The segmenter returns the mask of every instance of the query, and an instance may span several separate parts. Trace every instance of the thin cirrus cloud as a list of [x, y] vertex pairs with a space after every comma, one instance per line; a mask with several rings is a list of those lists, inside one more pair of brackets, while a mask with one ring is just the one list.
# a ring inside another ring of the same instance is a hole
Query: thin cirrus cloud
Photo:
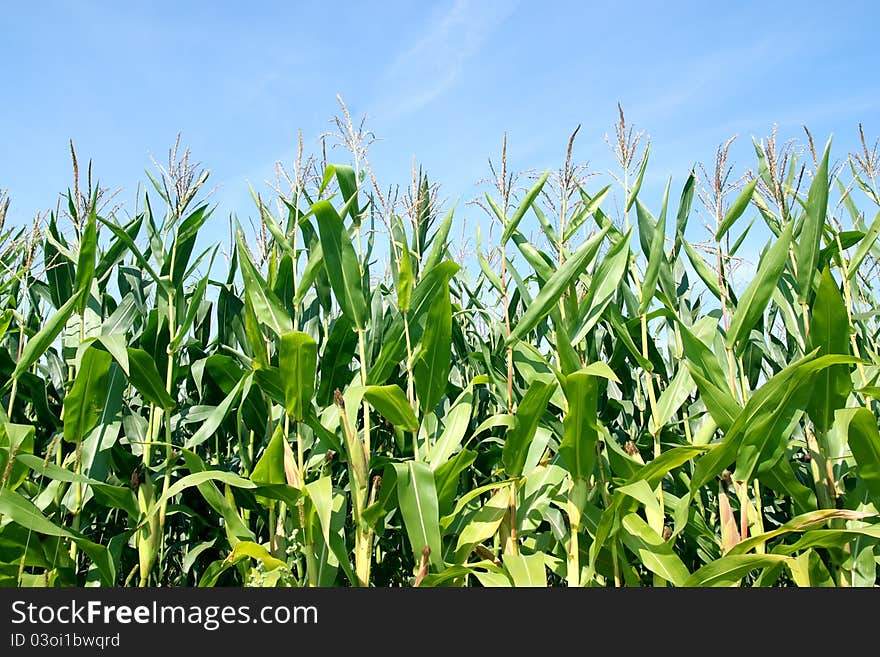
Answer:
[[452, 5], [429, 22], [430, 27], [416, 37], [413, 43], [395, 57], [382, 75], [382, 88], [388, 90], [373, 103], [377, 115], [387, 120], [396, 119], [421, 109], [447, 92], [459, 81], [469, 60], [478, 54], [491, 35], [516, 8], [515, 2], [479, 2], [471, 0], [455, 0]]

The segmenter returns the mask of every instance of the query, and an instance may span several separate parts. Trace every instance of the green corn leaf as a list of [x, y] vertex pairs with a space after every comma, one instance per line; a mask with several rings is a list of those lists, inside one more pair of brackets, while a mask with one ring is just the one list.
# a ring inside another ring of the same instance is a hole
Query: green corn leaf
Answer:
[[11, 379], [19, 379], [22, 374], [28, 371], [33, 364], [37, 362], [50, 347], [54, 341], [64, 328], [65, 324], [72, 314], [78, 302], [78, 296], [71, 296], [60, 309], [48, 319], [40, 330], [31, 338], [27, 342], [16, 364]]
[[107, 352], [89, 346], [83, 354], [80, 363], [80, 368], [69, 392], [64, 398], [64, 440], [71, 442], [81, 442], [87, 433], [94, 427], [102, 413], [108, 387], [108, 380], [112, 356]]
[[515, 587], [545, 588], [547, 584], [544, 554], [536, 553], [527, 555], [507, 553], [503, 555], [503, 564]]
[[786, 562], [787, 557], [781, 555], [761, 554], [750, 554], [748, 555], [728, 555], [705, 565], [695, 572], [682, 584], [686, 587], [725, 587], [734, 586], [746, 575], [756, 569], [770, 568]]
[[398, 309], [402, 313], [408, 313], [412, 296], [413, 280], [414, 278], [410, 252], [404, 238], [401, 242], [398, 270], [397, 287], [397, 301]]
[[74, 286], [77, 299], [77, 312], [81, 314], [85, 311], [91, 292], [91, 286], [95, 276], [97, 244], [96, 211], [95, 213], [94, 202], [81, 237], [79, 253], [76, 270], [76, 277]]
[[862, 263], [871, 251], [880, 234], [880, 212], [878, 212], [864, 236], [860, 241], [854, 255], [848, 264], [847, 279], [850, 280], [857, 274]]
[[634, 513], [630, 513], [622, 518], [623, 534], [623, 542], [632, 552], [638, 556], [641, 563], [650, 570], [676, 586], [685, 586], [690, 574], [683, 562], [673, 551], [670, 545], [649, 526], [641, 517]]
[[565, 377], [564, 388], [568, 404], [568, 410], [563, 421], [563, 439], [558, 451], [568, 472], [576, 479], [587, 479], [592, 475], [597, 455], [598, 428], [597, 419], [598, 385], [596, 377], [583, 371], [579, 371]]
[[92, 542], [81, 536], [78, 532], [58, 526], [43, 515], [35, 505], [24, 497], [9, 489], [0, 488], [0, 514], [11, 519], [15, 523], [38, 534], [67, 538], [73, 541], [93, 562], [99, 571], [102, 586], [114, 586], [116, 582], [115, 563], [107, 547]]
[[447, 212], [433, 236], [431, 241], [432, 245], [431, 251], [419, 270], [426, 272], [431, 270], [440, 263], [443, 258], [448, 247], [447, 242], [449, 233], [451, 229], [455, 205], [453, 205]]
[[586, 295], [580, 304], [578, 314], [579, 320], [571, 342], [576, 344], [585, 338], [600, 320], [606, 308], [613, 298], [625, 277], [625, 273], [631, 253], [629, 246], [632, 229], [630, 230], [612, 246], [596, 269], [592, 277], [592, 282]]
[[368, 311], [363, 290], [359, 263], [348, 233], [335, 209], [328, 201], [319, 201], [314, 204], [313, 209], [317, 219], [323, 253], [324, 264], [335, 296], [343, 311], [358, 331], [364, 330], [368, 316]]
[[[661, 267], [668, 267], [664, 251], [666, 218], [669, 187], [668, 182], [664, 194], [661, 213], [656, 223], [653, 227], [653, 234], [651, 240], [648, 264], [641, 288], [641, 299], [639, 313], [644, 314], [649, 306], [655, 291]], [[640, 226], [642, 223], [642, 218], [647, 213], [640, 200], [636, 205]]]
[[[825, 267], [813, 305], [808, 345], [808, 350], [818, 349], [819, 355], [836, 354], [850, 355], [849, 333], [850, 329], [849, 320], [844, 300], [829, 269]], [[807, 410], [817, 429], [826, 433], [833, 423], [835, 410], [844, 407], [852, 387], [852, 381], [846, 365], [830, 366], [818, 373], [813, 391]]]
[[399, 386], [393, 384], [381, 386], [374, 385], [364, 387], [363, 396], [376, 410], [392, 424], [410, 432], [418, 431], [419, 424], [414, 412], [403, 391]]
[[677, 257], [681, 244], [685, 244], [684, 235], [691, 209], [695, 190], [696, 177], [692, 169], [687, 179], [681, 193], [676, 219], [676, 223], [675, 240], [673, 249], [674, 257]]
[[716, 242], [719, 242], [733, 225], [742, 215], [748, 207], [758, 181], [758, 177], [747, 183], [724, 215], [723, 219], [716, 232], [715, 237]]
[[688, 259], [699, 277], [716, 298], [721, 300], [723, 297], [716, 272], [709, 268], [705, 261], [687, 241], [683, 241], [683, 245]]
[[276, 335], [280, 336], [293, 330], [292, 322], [283, 304], [274, 293], [258, 271], [251, 258], [245, 240], [243, 233], [240, 228], [236, 232], [236, 237], [241, 271], [246, 293], [252, 305], [257, 318], [272, 330]]
[[629, 192], [629, 195], [626, 202], [626, 211], [630, 210], [637, 197], [641, 187], [649, 158], [650, 144], [648, 144], [645, 149], [639, 170], [633, 185]]
[[831, 143], [830, 139], [825, 148], [821, 162], [815, 174], [808, 193], [805, 215], [796, 248], [798, 268], [798, 286], [799, 290], [798, 299], [801, 304], [807, 303], [812, 290], [821, 244], [822, 235], [825, 224], [829, 192], [828, 168]]
[[528, 191], [511, 218], [505, 224], [503, 233], [501, 239], [501, 245], [504, 246], [508, 241], [529, 209], [538, 197], [549, 176], [550, 171], [546, 171]]
[[129, 375], [129, 381], [141, 394], [145, 400], [165, 410], [170, 410], [174, 408], [176, 403], [166, 390], [154, 360], [144, 349], [128, 347], [126, 353], [128, 359]]
[[[459, 270], [459, 266], [450, 261], [444, 261], [433, 268], [424, 272], [420, 281], [413, 290], [412, 305], [409, 315], [409, 325], [412, 332], [410, 338], [417, 340], [420, 336], [415, 331], [431, 307], [435, 296], [445, 289], [449, 281]], [[406, 341], [403, 318], [399, 316], [394, 318], [390, 326], [384, 333], [380, 353], [371, 365], [368, 375], [368, 384], [383, 384], [391, 374], [393, 369], [406, 354]]]
[[439, 520], [439, 508], [433, 472], [427, 464], [409, 461], [405, 463], [393, 463], [397, 475], [396, 486], [398, 503], [413, 553], [414, 561], [419, 564], [424, 547], [430, 549], [429, 561], [436, 571], [442, 570], [444, 566], [443, 562]]
[[587, 219], [597, 211], [610, 191], [612, 185], [607, 185], [596, 193], [589, 201], [585, 203], [584, 208], [580, 211], [566, 228], [563, 242], [568, 242], [571, 238], [581, 227]]
[[417, 347], [417, 356], [414, 356], [413, 374], [415, 379], [415, 385], [421, 407], [427, 412], [433, 410], [445, 392], [451, 368], [450, 356], [452, 333], [452, 311], [447, 283], [441, 286], [432, 302], [425, 319], [425, 327]]
[[550, 375], [539, 375], [533, 380], [516, 411], [514, 427], [508, 431], [502, 452], [502, 459], [506, 473], [511, 477], [519, 477], [522, 473], [528, 451], [537, 430], [539, 422], [546, 411], [548, 401], [556, 388], [556, 379]]
[[310, 335], [300, 332], [291, 332], [282, 334], [279, 347], [279, 367], [283, 382], [284, 390], [285, 408], [288, 415], [292, 420], [303, 421], [310, 410], [315, 391], [315, 380], [317, 365], [317, 355], [318, 345]]
[[736, 347], [740, 353], [745, 346], [744, 339], [761, 316], [778, 282], [786, 263], [794, 224], [789, 223], [777, 240], [761, 260], [755, 277], [745, 290], [736, 307], [724, 342], [728, 348]]
[[876, 503], [880, 503], [880, 434], [877, 427], [877, 419], [871, 411], [865, 408], [857, 409], [850, 419], [847, 440], [858, 468], [859, 477], [865, 484]]
[[536, 326], [546, 316], [559, 301], [565, 289], [576, 281], [596, 255], [608, 229], [605, 228], [589, 240], [562, 265], [545, 284], [531, 304], [519, 319], [506, 341], [508, 345], [523, 337]]

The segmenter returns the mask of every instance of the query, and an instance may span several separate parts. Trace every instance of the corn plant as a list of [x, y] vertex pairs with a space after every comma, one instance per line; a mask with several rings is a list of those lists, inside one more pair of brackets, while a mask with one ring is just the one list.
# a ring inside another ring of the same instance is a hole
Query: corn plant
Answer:
[[[223, 224], [205, 189], [208, 173], [175, 148], [126, 217], [97, 185], [80, 190], [78, 170], [62, 205], [27, 229], [3, 229], [9, 200], [0, 196], [0, 581], [9, 586], [876, 586], [880, 555], [880, 456], [876, 269], [880, 251], [880, 159], [861, 134], [861, 151], [834, 160], [831, 141], [819, 153], [810, 135], [802, 151], [777, 147], [776, 135], [754, 143], [757, 165], [735, 180], [724, 144], [710, 172], [700, 167], [656, 198], [643, 191], [651, 144], [620, 117], [611, 145], [619, 167], [603, 180], [573, 163], [571, 138], [562, 168], [525, 178], [508, 171], [506, 137], [490, 191], [469, 203], [445, 207], [424, 172], [416, 171], [407, 191], [380, 187], [366, 157], [371, 136], [346, 113], [338, 125], [351, 159], [302, 158], [269, 197], [254, 190], [253, 224], [229, 217], [230, 242], [205, 246], [199, 238]], [[450, 235], [462, 217], [482, 228], [474, 254]]]

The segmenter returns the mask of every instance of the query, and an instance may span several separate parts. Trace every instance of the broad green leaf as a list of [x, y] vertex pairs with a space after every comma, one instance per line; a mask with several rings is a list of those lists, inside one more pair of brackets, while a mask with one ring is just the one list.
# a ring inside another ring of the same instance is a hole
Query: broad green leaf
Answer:
[[332, 166], [338, 182], [339, 187], [346, 205], [347, 211], [354, 221], [359, 221], [360, 212], [357, 205], [357, 184], [356, 175], [352, 166], [336, 164]]
[[539, 552], [530, 555], [509, 553], [503, 555], [503, 564], [515, 587], [532, 587], [545, 588], [547, 584], [544, 554]]
[[146, 271], [153, 281], [167, 293], [170, 289], [169, 281], [158, 274], [135, 244], [133, 237], [128, 234], [125, 230], [114, 223], [98, 215], [97, 220], [102, 222], [125, 246], [134, 256], [139, 266]]
[[[808, 350], [818, 349], [819, 355], [836, 354], [848, 355], [850, 351], [849, 336], [850, 329], [849, 320], [844, 300], [830, 271], [827, 267], [823, 272], [818, 290], [813, 304], [808, 345]], [[817, 374], [814, 389], [808, 405], [807, 410], [817, 429], [823, 433], [828, 431], [834, 421], [834, 411], [844, 407], [852, 387], [852, 381], [846, 364], [826, 368]]]
[[518, 226], [520, 222], [539, 195], [551, 172], [546, 171], [528, 191], [512, 216], [509, 221], [506, 222], [501, 239], [501, 245], [504, 246]]
[[474, 395], [473, 382], [466, 387], [452, 404], [444, 419], [444, 425], [442, 433], [430, 450], [430, 467], [435, 471], [446, 462], [460, 445], [470, 424], [472, 412]]
[[847, 278], [849, 280], [856, 276], [862, 263], [871, 251], [880, 234], [880, 212], [878, 212], [864, 236], [860, 242], [853, 256], [848, 265]]
[[824, 587], [834, 587], [835, 584], [816, 550], [810, 549], [790, 559], [786, 563], [797, 586], [813, 588]]
[[76, 271], [75, 288], [75, 293], [77, 297], [77, 312], [81, 314], [85, 311], [91, 291], [91, 287], [95, 272], [95, 262], [97, 246], [96, 211], [93, 203], [81, 237]]
[[817, 548], [840, 548], [850, 543], [854, 540], [865, 539], [874, 544], [880, 543], [880, 524], [873, 524], [865, 527], [844, 529], [818, 529], [805, 532], [798, 540], [791, 544], [783, 544], [774, 548], [773, 552], [786, 555], [794, 554], [804, 549]]
[[674, 257], [678, 256], [680, 244], [685, 243], [684, 235], [692, 205], [694, 195], [696, 179], [693, 169], [687, 179], [681, 193], [676, 219], [676, 226], [674, 250]]
[[[220, 492], [210, 475], [207, 466], [197, 454], [187, 449], [182, 449], [182, 455], [187, 467], [192, 474], [201, 474], [204, 478], [191, 480], [208, 505], [222, 517], [225, 527], [227, 537], [233, 542], [241, 540], [247, 540], [256, 541], [255, 536], [242, 520], [237, 508], [226, 495]], [[147, 511], [155, 513], [155, 505]], [[181, 491], [192, 484], [186, 483]], [[257, 484], [251, 484], [257, 491]], [[237, 478], [230, 481], [239, 481]]]
[[284, 447], [283, 443], [286, 439], [283, 430], [283, 425], [279, 421], [268, 444], [255, 465], [249, 479], [258, 484], [282, 484], [287, 483], [284, 464]]
[[71, 540], [86, 554], [91, 558], [100, 573], [102, 584], [106, 586], [114, 586], [116, 582], [115, 564], [107, 547], [92, 542], [72, 530], [60, 527], [45, 517], [35, 505], [24, 497], [7, 488], [0, 488], [0, 515], [10, 518], [14, 522], [36, 533], [51, 536], [67, 538]]
[[[417, 340], [421, 335], [415, 335], [415, 331], [432, 305], [435, 295], [439, 294], [460, 268], [457, 264], [445, 260], [430, 270], [425, 270], [420, 281], [413, 291], [412, 306], [409, 315], [409, 323], [411, 331], [411, 340]], [[382, 384], [389, 378], [393, 369], [406, 355], [406, 342], [403, 318], [397, 315], [383, 335], [382, 345], [379, 355], [371, 365], [368, 375], [368, 384]]]
[[364, 330], [368, 316], [368, 310], [363, 291], [360, 268], [356, 254], [348, 233], [341, 219], [329, 201], [317, 201], [312, 207], [318, 223], [324, 263], [335, 297], [342, 310], [355, 326], [358, 331]]
[[563, 439], [558, 451], [563, 463], [573, 478], [587, 479], [592, 475], [597, 455], [598, 428], [597, 423], [598, 384], [596, 377], [582, 371], [565, 376], [564, 389], [568, 404], [568, 410], [563, 421]]
[[176, 403], [166, 390], [154, 360], [145, 350], [128, 346], [126, 353], [128, 359], [129, 375], [129, 381], [141, 394], [147, 402], [151, 403], [165, 410], [175, 409]]
[[633, 512], [623, 517], [622, 524], [624, 531], [622, 536], [624, 544], [636, 555], [644, 566], [664, 579], [679, 587], [684, 586], [690, 575], [689, 571], [681, 560], [673, 551], [671, 546], [660, 536], [638, 515]]
[[463, 563], [476, 545], [494, 536], [499, 530], [502, 520], [509, 510], [511, 491], [509, 484], [499, 488], [490, 498], [471, 518], [459, 534], [456, 545], [455, 556], [456, 563]]
[[247, 375], [239, 380], [222, 402], [211, 411], [200, 428], [196, 432], [194, 435], [185, 442], [185, 446], [189, 449], [196, 447], [212, 437], [228, 414], [232, 406], [237, 400], [246, 382], [249, 382], [252, 375]]
[[432, 247], [431, 251], [421, 267], [421, 271], [426, 272], [430, 271], [441, 262], [447, 248], [447, 239], [452, 226], [452, 222], [455, 206], [453, 205], [446, 213], [432, 239]]
[[871, 515], [871, 514], [844, 509], [822, 509], [800, 515], [790, 520], [777, 529], [747, 538], [738, 544], [731, 550], [729, 554], [744, 554], [774, 538], [790, 533], [797, 533], [804, 532], [809, 529], [835, 519], [846, 520], [860, 520]]
[[533, 380], [516, 411], [514, 427], [508, 431], [502, 452], [502, 461], [507, 475], [511, 477], [519, 477], [522, 473], [529, 447], [536, 433], [539, 422], [546, 410], [548, 401], [556, 388], [557, 383], [555, 378], [549, 375], [539, 375]]
[[601, 205], [611, 189], [611, 185], [607, 185], [596, 193], [584, 206], [572, 220], [566, 228], [563, 241], [568, 242], [571, 238], [581, 227], [588, 217], [593, 215]]
[[80, 442], [95, 425], [101, 415], [106, 397], [112, 356], [108, 353], [90, 346], [82, 355], [80, 366], [72, 387], [64, 399], [63, 407], [64, 413], [64, 439], [69, 442]]
[[856, 410], [849, 422], [848, 437], [848, 443], [858, 468], [859, 479], [864, 482], [875, 502], [880, 504], [880, 436], [877, 419], [871, 411], [865, 408]]
[[311, 336], [305, 333], [295, 331], [281, 335], [279, 350], [279, 366], [284, 388], [285, 409], [291, 420], [302, 421], [309, 412], [314, 397], [317, 362], [317, 344]]
[[[515, 231], [512, 237], [515, 243], [525, 259], [532, 267], [542, 282], [548, 280], [552, 275], [555, 269], [555, 265], [547, 254], [539, 250], [518, 231]], [[515, 275], [516, 271], [512, 264], [508, 264], [508, 269], [512, 275]]]
[[[192, 326], [199, 311], [206, 294], [209, 277], [206, 275], [199, 280], [194, 289], [192, 294], [186, 301], [187, 305], [187, 309], [184, 321], [180, 327], [178, 327], [173, 341], [171, 341], [170, 348], [172, 352], [176, 352], [183, 343], [187, 336], [188, 332]], [[213, 264], [213, 255], [211, 261]]]
[[402, 313], [407, 313], [409, 310], [412, 296], [413, 282], [414, 276], [410, 253], [405, 237], [401, 242], [398, 268], [397, 291], [397, 301], [398, 309]]
[[724, 342], [728, 348], [737, 347], [737, 351], [741, 352], [745, 345], [744, 339], [761, 316], [778, 282], [786, 263], [794, 224], [789, 223], [772, 247], [767, 251], [760, 263], [755, 277], [748, 286], [738, 302]]
[[788, 557], [770, 554], [749, 554], [747, 555], [726, 555], [703, 566], [689, 577], [683, 585], [687, 587], [726, 587], [735, 586], [745, 575], [756, 569], [770, 568], [779, 564], [785, 563]]
[[612, 300], [625, 276], [626, 267], [631, 254], [629, 246], [632, 229], [630, 230], [612, 246], [594, 272], [587, 294], [579, 305], [579, 320], [571, 342], [576, 344], [585, 338], [601, 318], [607, 306]]
[[712, 271], [703, 259], [687, 241], [683, 241], [683, 245], [688, 259], [699, 277], [716, 298], [720, 300], [723, 298], [722, 292], [718, 280], [717, 272]]
[[433, 473], [427, 464], [409, 461], [393, 464], [397, 474], [397, 496], [400, 509], [413, 552], [414, 562], [419, 563], [424, 548], [428, 547], [430, 551], [429, 559], [433, 567], [438, 571], [443, 569], [439, 520], [438, 502]]
[[34, 448], [35, 427], [29, 425], [17, 424], [5, 421], [0, 421], [0, 481], [4, 487], [14, 490], [28, 478], [28, 468], [24, 459], [32, 455]]
[[825, 148], [821, 162], [813, 178], [808, 194], [804, 219], [796, 247], [798, 270], [798, 286], [799, 290], [798, 299], [801, 304], [806, 304], [811, 293], [820, 250], [827, 209], [829, 192], [828, 169], [831, 141], [829, 140]]
[[631, 208], [637, 197], [641, 187], [644, 177], [649, 157], [650, 148], [650, 144], [648, 144], [645, 149], [637, 176], [632, 187], [629, 191], [629, 195], [627, 199], [625, 208], [627, 211]]
[[76, 482], [92, 487], [96, 501], [104, 506], [124, 510], [133, 518], [137, 518], [139, 513], [135, 496], [130, 488], [104, 483], [83, 475], [75, 473], [51, 463], [45, 463], [44, 460], [32, 454], [19, 453], [16, 457], [17, 461], [39, 474], [53, 480], [71, 483]]
[[[667, 208], [669, 188], [668, 182], [664, 192], [661, 211], [656, 223], [653, 227], [653, 233], [650, 245], [648, 264], [641, 288], [641, 299], [639, 313], [644, 314], [649, 306], [655, 291], [661, 268], [668, 266], [664, 250]], [[646, 210], [641, 201], [637, 201], [636, 207], [640, 226], [642, 225]]]
[[725, 214], [721, 223], [719, 226], [715, 235], [715, 241], [719, 242], [727, 232], [746, 210], [749, 204], [759, 178], [755, 178], [743, 188]]
[[686, 367], [680, 367], [677, 373], [663, 391], [657, 401], [657, 416], [652, 416], [651, 431], [658, 433], [675, 414], [682, 405], [690, 396], [694, 389], [695, 384]]
[[251, 558], [261, 562], [266, 571], [271, 571], [277, 568], [281, 568], [287, 570], [287, 565], [282, 561], [271, 555], [267, 549], [263, 546], [251, 541], [239, 541], [234, 547], [231, 554], [226, 558], [233, 563], [237, 563], [246, 558]]
[[463, 448], [434, 470], [434, 474], [439, 506], [441, 515], [445, 515], [452, 510], [455, 499], [458, 494], [460, 475], [469, 469], [477, 458], [478, 452]]
[[37, 333], [27, 341], [19, 359], [18, 358], [11, 379], [19, 379], [23, 373], [27, 372], [33, 364], [37, 362], [49, 348], [64, 328], [66, 323], [77, 305], [78, 297], [73, 296], [48, 319]]
[[245, 288], [245, 292], [248, 296], [258, 319], [271, 329], [276, 335], [280, 336], [293, 330], [292, 322], [284, 306], [260, 274], [251, 259], [243, 233], [239, 227], [236, 233], [240, 268]]
[[544, 285], [531, 304], [519, 319], [506, 341], [508, 345], [517, 340], [522, 338], [538, 324], [552, 309], [560, 300], [565, 290], [576, 281], [596, 255], [603, 240], [608, 231], [607, 227], [589, 240], [562, 265]]
[[[727, 432], [722, 443], [714, 445], [710, 452], [697, 461], [691, 484], [692, 492], [704, 485], [733, 461], [737, 460], [737, 480], [749, 480], [760, 464], [759, 472], [771, 469], [782, 455], [777, 449], [780, 444], [784, 445], [787, 438], [785, 430], [793, 414], [799, 410], [799, 402], [805, 403], [804, 392], [813, 374], [828, 366], [854, 362], [852, 357], [833, 355], [817, 357], [811, 354], [790, 365], [772, 377], [752, 395]], [[767, 458], [761, 459], [765, 449]]]
[[392, 384], [381, 386], [367, 386], [363, 388], [363, 397], [384, 417], [392, 424], [410, 432], [418, 431], [419, 423], [403, 391], [399, 386]]
[[445, 392], [451, 368], [452, 311], [449, 293], [448, 284], [441, 285], [426, 315], [424, 331], [417, 347], [417, 353], [414, 357], [413, 371], [416, 389], [421, 407], [426, 413], [433, 410]]

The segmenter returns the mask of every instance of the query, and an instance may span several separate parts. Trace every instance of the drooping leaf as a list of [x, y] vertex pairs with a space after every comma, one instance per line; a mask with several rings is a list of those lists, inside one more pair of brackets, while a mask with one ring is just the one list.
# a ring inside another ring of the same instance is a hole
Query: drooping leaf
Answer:
[[412, 408], [409, 403], [403, 390], [398, 386], [394, 384], [381, 386], [366, 386], [363, 390], [363, 397], [384, 417], [394, 425], [411, 432], [418, 431], [419, 423]]

